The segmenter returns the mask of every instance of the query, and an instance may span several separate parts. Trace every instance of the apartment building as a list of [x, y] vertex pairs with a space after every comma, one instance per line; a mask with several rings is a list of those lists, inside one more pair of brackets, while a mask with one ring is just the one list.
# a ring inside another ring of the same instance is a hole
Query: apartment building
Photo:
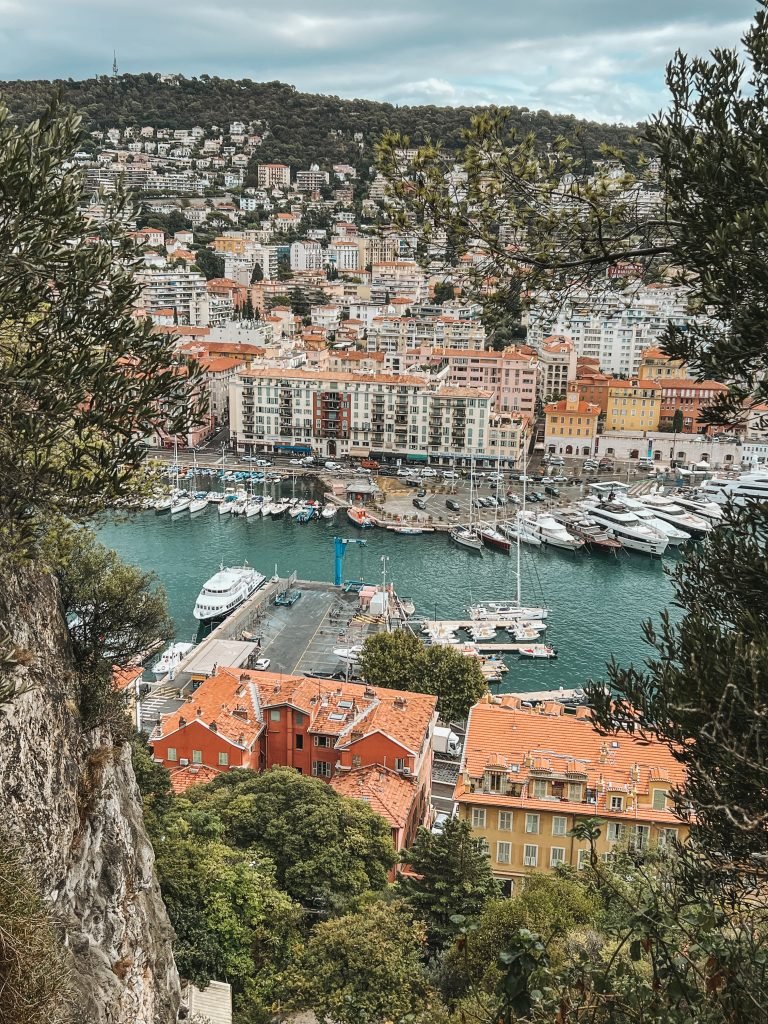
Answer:
[[319, 241], [294, 241], [290, 247], [290, 265], [292, 270], [300, 272], [307, 271], [316, 271], [320, 272], [324, 270], [326, 261], [326, 253]]
[[669, 358], [660, 348], [654, 346], [642, 351], [637, 375], [641, 379], [664, 380], [688, 379], [690, 375], [687, 365], [683, 360]]
[[544, 409], [545, 413], [545, 452], [563, 455], [591, 455], [594, 449], [600, 410], [598, 405], [582, 401], [576, 381], [569, 384], [565, 399], [547, 404]]
[[604, 428], [606, 431], [621, 430], [649, 430], [654, 431], [658, 429], [661, 406], [661, 384], [656, 381], [632, 379], [632, 380], [613, 380], [608, 385], [607, 405]]
[[168, 769], [177, 792], [239, 766], [257, 771], [274, 766], [291, 767], [305, 775], [328, 781], [344, 794], [362, 799], [375, 793], [382, 802], [395, 799], [390, 822], [398, 831], [401, 845], [411, 844], [418, 826], [429, 821], [432, 760], [431, 738], [437, 719], [435, 696], [321, 679], [220, 667], [216, 673], [205, 680], [178, 711], [163, 717], [149, 738], [155, 759]]
[[270, 189], [275, 187], [280, 188], [289, 188], [291, 183], [291, 172], [289, 166], [281, 164], [259, 164], [257, 170], [257, 182], [259, 188]]
[[140, 305], [150, 314], [160, 310], [173, 309], [175, 321], [182, 325], [205, 327], [209, 325], [209, 297], [206, 280], [202, 275], [185, 269], [173, 268], [157, 268], [137, 271], [136, 277], [141, 287]]
[[450, 349], [434, 349], [429, 359], [429, 365], [439, 372], [443, 369], [447, 370], [446, 382], [458, 387], [476, 387], [492, 391], [494, 398], [494, 408], [497, 413], [522, 413], [530, 416], [534, 415], [537, 392], [538, 358], [534, 350], [523, 346], [507, 348], [499, 353], [493, 350], [473, 351]]
[[371, 270], [371, 298], [373, 302], [386, 303], [396, 297], [405, 298], [412, 304], [425, 300], [428, 295], [428, 287], [424, 273], [415, 261], [407, 260], [373, 262]]
[[302, 192], [313, 192], [318, 191], [324, 186], [329, 184], [330, 177], [328, 172], [321, 171], [317, 165], [312, 165], [310, 169], [297, 171], [296, 178], [296, 190]]
[[436, 349], [444, 349], [479, 352], [484, 349], [485, 333], [482, 324], [474, 321], [439, 315], [402, 316], [387, 314], [369, 318], [366, 347], [369, 352], [380, 352], [401, 355], [412, 355], [416, 360]]
[[683, 784], [683, 770], [665, 745], [647, 738], [623, 735], [613, 738], [599, 735], [586, 707], [568, 715], [560, 704], [551, 700], [537, 710], [521, 708], [519, 699], [507, 694], [476, 704], [470, 711], [463, 757], [454, 794], [459, 817], [470, 822], [474, 831], [485, 841], [493, 872], [509, 892], [530, 872], [550, 872], [561, 866], [583, 869], [589, 857], [589, 845], [569, 835], [574, 826], [585, 819], [599, 817], [603, 822], [596, 852], [607, 860], [618, 843], [628, 841], [640, 849], [686, 839], [688, 827], [675, 816], [669, 792]]
[[[260, 368], [243, 372], [230, 385], [230, 418], [231, 442], [240, 452], [273, 451], [278, 444], [310, 445], [320, 457], [369, 456], [391, 463], [399, 459], [414, 462], [432, 461], [448, 465], [455, 460], [468, 462], [470, 455], [487, 452], [494, 401], [491, 391], [430, 384], [423, 377], [407, 375], [348, 373], [302, 369], [276, 369]], [[517, 438], [510, 437], [510, 449], [496, 452], [502, 458], [518, 457]]]
[[661, 394], [659, 428], [665, 430], [671, 430], [678, 410], [682, 413], [681, 433], [698, 433], [716, 431], [716, 427], [709, 426], [703, 418], [704, 411], [716, 402], [719, 396], [728, 391], [727, 386], [719, 382], [710, 380], [700, 381], [682, 378], [668, 378], [654, 381], [659, 385]]
[[357, 241], [340, 239], [334, 241], [328, 246], [326, 255], [328, 264], [334, 267], [340, 272], [356, 271], [360, 268], [359, 247]]
[[575, 379], [577, 368], [577, 353], [572, 339], [565, 335], [545, 337], [536, 347], [538, 351], [538, 392], [544, 401], [550, 401], [565, 394], [569, 382]]

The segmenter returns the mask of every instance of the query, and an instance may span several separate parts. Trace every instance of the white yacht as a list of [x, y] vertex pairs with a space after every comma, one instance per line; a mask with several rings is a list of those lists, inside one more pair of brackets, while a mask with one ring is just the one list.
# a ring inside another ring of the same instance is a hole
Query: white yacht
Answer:
[[466, 526], [457, 526], [450, 529], [450, 538], [456, 543], [471, 550], [482, 553], [483, 545], [481, 538], [477, 535], [475, 531]]
[[[334, 517], [336, 513], [336, 506], [332, 503], [326, 503], [322, 510], [321, 514], [322, 518], [329, 519]], [[286, 508], [288, 507], [289, 503], [287, 503]]]
[[[575, 550], [584, 547], [584, 540], [569, 533], [565, 526], [555, 520], [552, 516], [547, 514], [541, 515], [531, 512], [522, 512], [518, 517], [520, 528], [530, 531], [534, 536], [538, 537], [541, 543], [567, 550]], [[524, 539], [522, 533], [520, 539]]]
[[606, 502], [595, 504], [591, 501], [586, 501], [580, 506], [586, 509], [591, 517], [599, 523], [609, 528], [614, 536], [621, 541], [622, 546], [628, 549], [651, 555], [662, 555], [668, 546], [668, 538], [643, 522], [631, 511], [616, 502]]
[[499, 529], [504, 535], [513, 540], [519, 539], [521, 543], [525, 543], [536, 547], [540, 547], [542, 542], [539, 536], [532, 530], [527, 522], [519, 517], [514, 520], [499, 524]]
[[264, 584], [266, 577], [247, 565], [228, 568], [223, 567], [206, 582], [198, 595], [193, 614], [198, 621], [208, 621], [226, 616]]
[[720, 504], [724, 504], [731, 498], [738, 505], [743, 505], [750, 499], [761, 501], [768, 501], [768, 472], [764, 471], [742, 473], [737, 478], [729, 480], [714, 478], [703, 482], [699, 488], [699, 494]]
[[274, 505], [270, 498], [266, 498], [262, 504], [261, 509], [261, 514], [263, 518], [271, 515], [274, 508]]
[[195, 645], [191, 643], [176, 643], [171, 645], [161, 654], [160, 658], [156, 661], [151, 670], [155, 677], [160, 678], [170, 675], [172, 679], [179, 665], [189, 652], [193, 649]]
[[244, 513], [247, 519], [261, 514], [262, 502], [262, 498], [251, 498], [247, 501]]
[[185, 492], [181, 492], [176, 495], [170, 508], [170, 513], [172, 517], [181, 513], [189, 511], [191, 503], [191, 495]]
[[208, 507], [209, 501], [207, 496], [195, 497], [191, 500], [189, 507], [190, 514], [193, 515], [203, 511]]
[[705, 520], [713, 525], [717, 525], [721, 523], [724, 514], [723, 507], [714, 501], [703, 498], [699, 499], [693, 499], [675, 494], [673, 500], [684, 509]]
[[520, 605], [489, 601], [479, 603], [475, 606], [470, 606], [469, 610], [470, 618], [477, 621], [490, 620], [505, 620], [510, 621], [523, 620], [541, 620], [548, 617], [548, 609], [541, 607], [524, 607]]
[[234, 516], [244, 515], [246, 513], [248, 501], [247, 497], [242, 496], [237, 498], [233, 503], [232, 501], [231, 514]]
[[693, 534], [659, 516], [653, 509], [645, 505], [640, 501], [626, 496], [621, 496], [616, 499], [649, 526], [663, 534], [668, 538], [669, 546], [676, 546], [688, 542]]
[[690, 537], [700, 539], [706, 537], [712, 529], [712, 524], [704, 518], [689, 511], [680, 505], [675, 498], [654, 494], [638, 498], [639, 503], [651, 512], [656, 518], [665, 522], [684, 532]]
[[279, 518], [289, 509], [290, 505], [288, 501], [282, 500], [274, 501], [270, 510], [271, 518]]
[[157, 515], [169, 512], [173, 505], [175, 500], [173, 496], [167, 496], [159, 499], [154, 503], [154, 509]]

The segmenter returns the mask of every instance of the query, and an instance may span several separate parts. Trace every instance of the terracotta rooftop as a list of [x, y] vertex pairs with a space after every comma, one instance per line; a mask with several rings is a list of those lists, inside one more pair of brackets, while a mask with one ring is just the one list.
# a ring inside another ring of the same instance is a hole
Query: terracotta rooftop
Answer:
[[408, 813], [418, 792], [413, 783], [395, 771], [375, 765], [355, 769], [335, 776], [330, 780], [330, 784], [340, 795], [364, 801], [370, 805], [371, 809], [380, 815], [394, 828], [404, 828], [408, 818]]
[[229, 370], [234, 370], [240, 368], [244, 365], [242, 360], [225, 356], [219, 356], [211, 358], [202, 357], [199, 361], [202, 367], [209, 372], [223, 372]]
[[[510, 706], [513, 702], [500, 704], [480, 702], [471, 709], [460, 773], [454, 796], [471, 803], [476, 795], [478, 802], [504, 804], [515, 798], [484, 793], [471, 794], [464, 777], [481, 778], [489, 766], [509, 772], [516, 782], [525, 783], [532, 769], [568, 780], [568, 773], [578, 773], [586, 777], [586, 786], [597, 791], [596, 813], [610, 813], [607, 798], [612, 792], [649, 794], [649, 781], [661, 780], [679, 788], [684, 780], [684, 771], [667, 746], [645, 737], [621, 734], [616, 737], [602, 736], [596, 731], [587, 712], [578, 716], [562, 714], [562, 706], [553, 702], [544, 706], [550, 713]], [[673, 813], [638, 806], [634, 813], [639, 817], [674, 819]], [[524, 808], [552, 810], [552, 801], [525, 797]], [[557, 805], [573, 813], [578, 806], [584, 814], [582, 803], [560, 800]]]
[[259, 689], [253, 683], [253, 674], [242, 673], [235, 669], [221, 671], [205, 680], [186, 703], [178, 710], [163, 717], [153, 734], [153, 738], [166, 738], [194, 720], [238, 747], [249, 749], [262, 731]]
[[137, 667], [122, 667], [114, 665], [112, 668], [112, 683], [115, 690], [122, 691], [135, 684], [138, 679], [143, 675], [143, 669], [141, 666]]
[[170, 770], [170, 780], [173, 791], [178, 794], [182, 793], [192, 786], [205, 784], [210, 782], [222, 773], [221, 769], [201, 764], [187, 765]]

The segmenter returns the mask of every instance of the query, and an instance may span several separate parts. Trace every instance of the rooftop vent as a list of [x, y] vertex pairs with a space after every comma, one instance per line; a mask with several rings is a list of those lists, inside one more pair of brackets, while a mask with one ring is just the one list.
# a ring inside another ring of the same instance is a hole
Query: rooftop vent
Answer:
[[399, 710], [403, 710], [407, 705], [407, 699], [400, 697], [394, 699], [393, 704], [395, 708]]
[[237, 717], [247, 722], [249, 718], [248, 713], [245, 707], [240, 704], [232, 709], [232, 714]]
[[218, 729], [217, 725], [215, 721], [212, 721], [209, 726], [209, 728], [212, 732], [217, 733]]

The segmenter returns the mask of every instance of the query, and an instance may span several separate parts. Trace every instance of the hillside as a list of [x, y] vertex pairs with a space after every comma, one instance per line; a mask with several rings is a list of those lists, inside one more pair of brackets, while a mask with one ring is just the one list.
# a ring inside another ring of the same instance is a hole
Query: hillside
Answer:
[[[203, 77], [187, 78], [176, 76], [164, 82], [156, 73], [82, 80], [0, 82], [0, 96], [17, 120], [25, 122], [39, 115], [58, 91], [64, 104], [80, 111], [88, 130], [139, 125], [173, 128], [221, 126], [227, 132], [230, 121], [260, 122], [257, 130], [266, 135], [257, 155], [260, 161], [283, 161], [296, 166], [307, 166], [313, 161], [327, 165], [334, 162], [371, 163], [373, 143], [388, 128], [405, 134], [417, 145], [427, 137], [441, 141], [448, 149], [460, 146], [462, 131], [480, 107], [394, 106], [387, 103], [302, 93], [285, 83]], [[633, 129], [578, 120], [572, 116], [512, 107], [512, 121], [525, 131], [532, 130], [544, 146], [562, 134], [570, 136], [580, 127], [587, 155], [596, 156], [602, 143], [625, 147]], [[354, 139], [355, 133], [363, 133], [363, 149]]]

